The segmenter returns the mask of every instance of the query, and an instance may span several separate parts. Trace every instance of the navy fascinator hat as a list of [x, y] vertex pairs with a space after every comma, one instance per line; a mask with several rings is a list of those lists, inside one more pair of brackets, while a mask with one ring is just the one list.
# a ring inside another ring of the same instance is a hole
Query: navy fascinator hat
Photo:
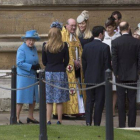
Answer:
[[62, 30], [62, 23], [60, 23], [57, 21], [53, 22], [52, 21], [52, 25], [51, 23], [50, 28], [54, 28], [52, 27], [56, 28], [60, 28], [58, 29]]

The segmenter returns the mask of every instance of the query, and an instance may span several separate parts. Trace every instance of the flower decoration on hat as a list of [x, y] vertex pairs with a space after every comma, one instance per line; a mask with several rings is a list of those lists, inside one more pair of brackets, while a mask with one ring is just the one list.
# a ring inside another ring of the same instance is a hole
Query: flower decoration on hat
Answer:
[[53, 22], [50, 26], [50, 28], [60, 28], [58, 29], [62, 30], [62, 23], [60, 23], [57, 21]]
[[36, 32], [32, 35], [34, 36], [38, 36], [38, 33]]
[[76, 93], [75, 88], [70, 88], [69, 93], [71, 94], [69, 95], [74, 95]]
[[69, 64], [66, 69], [67, 69], [67, 70], [70, 74], [73, 70], [73, 66]]
[[25, 36], [21, 37], [23, 39], [34, 38], [32, 39], [40, 40], [40, 38], [36, 30], [29, 30], [28, 32], [27, 30]]
[[83, 16], [86, 21], [87, 19], [88, 21], [89, 17], [88, 11], [84, 10], [81, 14], [81, 16]]

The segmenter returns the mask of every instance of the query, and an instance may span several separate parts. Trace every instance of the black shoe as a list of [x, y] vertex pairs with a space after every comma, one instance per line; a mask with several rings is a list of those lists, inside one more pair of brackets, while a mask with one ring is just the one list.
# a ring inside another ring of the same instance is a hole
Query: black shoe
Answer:
[[58, 119], [58, 115], [53, 115], [53, 119]]
[[48, 120], [47, 125], [51, 125], [51, 121], [49, 121]]
[[17, 121], [17, 124], [24, 124], [20, 121], [21, 120]]
[[[65, 120], [70, 119], [71, 119], [70, 116], [66, 115], [62, 115], [62, 119], [67, 119]], [[58, 118], [57, 117], [57, 119], [58, 119]]]
[[35, 124], [39, 124], [39, 121], [35, 120], [36, 119], [33, 120], [29, 118], [27, 118], [27, 123], [31, 123], [30, 122]]
[[81, 115], [77, 115], [76, 118], [76, 119], [81, 120], [85, 120], [85, 114]]
[[91, 124], [90, 123], [86, 123], [87, 126], [91, 126]]
[[59, 121], [57, 121], [57, 124], [60, 125], [62, 123]]
[[[66, 115], [63, 114], [62, 117], [62, 119], [70, 119], [70, 117]], [[53, 115], [53, 119], [58, 119], [58, 115]]]

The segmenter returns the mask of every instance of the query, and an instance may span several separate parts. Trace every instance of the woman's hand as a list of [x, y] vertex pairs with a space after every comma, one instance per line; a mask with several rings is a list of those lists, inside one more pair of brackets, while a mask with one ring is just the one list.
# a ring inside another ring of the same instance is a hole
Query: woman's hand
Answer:
[[41, 68], [40, 65], [41, 64], [35, 64], [37, 65], [32, 65], [31, 69], [35, 70], [39, 70]]

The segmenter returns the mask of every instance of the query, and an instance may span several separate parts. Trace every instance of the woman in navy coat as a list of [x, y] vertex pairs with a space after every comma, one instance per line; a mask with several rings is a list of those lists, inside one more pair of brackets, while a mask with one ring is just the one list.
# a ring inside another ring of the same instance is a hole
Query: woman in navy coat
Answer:
[[[42, 53], [42, 60], [43, 64], [45, 67], [45, 73], [46, 81], [50, 82], [50, 83], [55, 85], [59, 87], [63, 87], [68, 88], [68, 80], [66, 72], [66, 68], [69, 62], [69, 55], [68, 46], [66, 42], [63, 43], [62, 38], [61, 32], [62, 26], [58, 21], [52, 23], [50, 28], [48, 36], [48, 40], [47, 44], [43, 44]], [[61, 124], [62, 122], [63, 104], [63, 102], [65, 102], [69, 101], [69, 91], [64, 90], [56, 88], [47, 84], [46, 85], [46, 94], [47, 112], [47, 124], [50, 125], [51, 123], [51, 117], [53, 109], [53, 103], [56, 103], [57, 109], [58, 119], [57, 124]]]
[[[27, 87], [28, 86], [37, 82], [36, 75], [36, 69], [37, 71], [40, 67], [38, 59], [38, 56], [36, 47], [34, 45], [36, 40], [39, 40], [40, 38], [37, 33], [36, 30], [29, 30], [31, 31], [27, 31], [26, 34], [22, 39], [24, 39], [24, 43], [18, 48], [17, 53], [16, 64], [17, 62], [17, 88]], [[35, 102], [38, 102], [38, 85], [36, 85], [29, 88], [22, 90], [17, 90], [17, 123], [22, 124], [22, 123], [19, 118], [22, 107], [24, 103], [27, 104], [29, 104], [29, 112], [27, 120], [27, 123], [31, 123], [29, 122], [35, 123], [39, 123], [38, 121], [34, 119], [33, 115], [33, 111], [35, 106]], [[34, 77], [32, 78], [28, 78], [27, 76]], [[19, 76], [21, 75], [25, 75], [25, 77], [23, 76]]]

